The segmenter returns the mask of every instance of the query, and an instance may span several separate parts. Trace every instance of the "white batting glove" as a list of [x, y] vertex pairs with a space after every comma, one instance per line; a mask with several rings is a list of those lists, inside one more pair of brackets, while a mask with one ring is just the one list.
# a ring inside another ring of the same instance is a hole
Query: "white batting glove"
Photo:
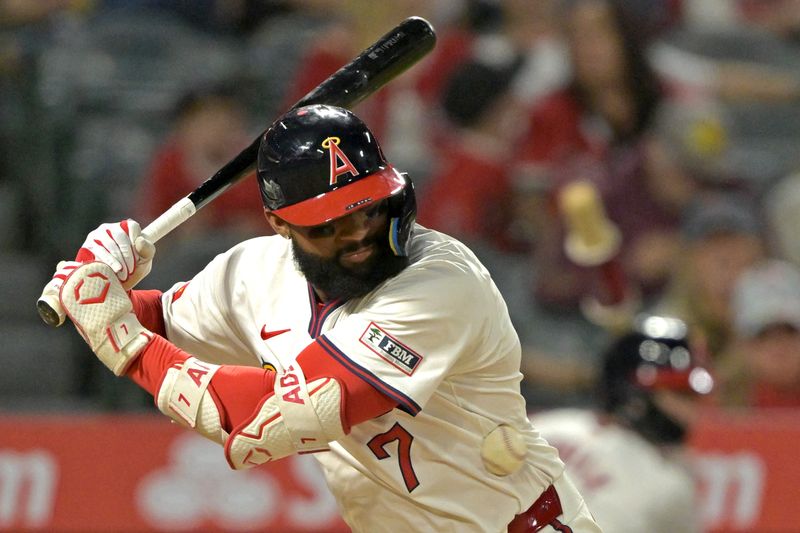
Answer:
[[37, 305], [44, 303], [58, 315], [58, 320], [57, 325], [61, 325], [65, 319], [65, 315], [59, 303], [59, 297], [60, 291], [67, 277], [78, 267], [83, 263], [75, 261], [60, 261], [56, 267], [56, 271], [51, 279], [44, 287]]
[[50, 281], [45, 286], [42, 293], [42, 296], [48, 295], [53, 297], [58, 300], [61, 288], [68, 276], [83, 263], [76, 261], [60, 261], [57, 265], [56, 270]]
[[143, 327], [139, 322], [132, 310], [132, 303], [111, 267], [101, 262], [94, 262], [80, 265], [69, 274], [60, 291], [60, 303], [86, 342], [101, 361], [118, 376], [123, 375], [130, 364], [140, 353], [153, 337], [153, 333]]
[[155, 245], [141, 235], [140, 225], [134, 220], [128, 219], [117, 223], [105, 223], [89, 233], [77, 255], [76, 260], [82, 262], [99, 261], [106, 264], [111, 268], [126, 290], [130, 290], [150, 272], [155, 251]]

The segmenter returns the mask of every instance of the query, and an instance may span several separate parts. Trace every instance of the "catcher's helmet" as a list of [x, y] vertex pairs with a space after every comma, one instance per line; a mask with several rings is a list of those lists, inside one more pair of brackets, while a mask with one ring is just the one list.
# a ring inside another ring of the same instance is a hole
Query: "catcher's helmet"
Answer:
[[338, 107], [323, 105], [310, 105], [290, 111], [276, 121], [265, 133], [260, 144], [257, 162], [257, 177], [265, 208], [289, 223], [300, 226], [313, 226], [323, 224], [388, 198], [390, 223], [389, 232], [390, 245], [396, 255], [406, 255], [406, 245], [412, 231], [416, 214], [416, 205], [413, 187], [410, 178], [387, 163], [377, 140], [364, 123], [350, 111]]
[[682, 320], [661, 316], [646, 316], [638, 319], [633, 329], [616, 340], [605, 352], [601, 377], [599, 384], [599, 396], [604, 410], [620, 419], [649, 440], [661, 443], [676, 443], [683, 440], [686, 428], [660, 409], [653, 400], [653, 391], [666, 389], [697, 394], [708, 394], [713, 386], [713, 380], [687, 342], [687, 326]]

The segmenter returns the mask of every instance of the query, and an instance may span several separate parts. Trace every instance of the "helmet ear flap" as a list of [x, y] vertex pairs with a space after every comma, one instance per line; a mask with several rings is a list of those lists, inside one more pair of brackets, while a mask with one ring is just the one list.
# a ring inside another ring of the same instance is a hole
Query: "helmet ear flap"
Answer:
[[388, 202], [389, 232], [388, 236], [390, 248], [396, 256], [408, 256], [408, 251], [407, 246], [413, 232], [413, 228], [416, 218], [416, 199], [413, 184], [407, 173], [401, 173], [405, 181], [405, 186], [401, 192], [389, 198]]

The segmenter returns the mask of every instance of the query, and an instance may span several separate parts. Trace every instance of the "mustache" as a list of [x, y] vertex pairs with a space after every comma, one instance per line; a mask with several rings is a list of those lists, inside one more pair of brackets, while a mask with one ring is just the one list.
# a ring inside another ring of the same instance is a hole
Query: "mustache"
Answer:
[[362, 248], [367, 247], [371, 245], [375, 245], [379, 244], [380, 236], [375, 234], [374, 236], [366, 237], [360, 241], [353, 243], [347, 245], [341, 249], [337, 253], [337, 259], [340, 259], [343, 255], [354, 252]]

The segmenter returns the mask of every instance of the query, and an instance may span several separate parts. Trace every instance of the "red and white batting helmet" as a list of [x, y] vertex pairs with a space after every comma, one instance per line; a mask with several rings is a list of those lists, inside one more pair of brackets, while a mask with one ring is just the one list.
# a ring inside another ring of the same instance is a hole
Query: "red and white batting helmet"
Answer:
[[277, 120], [265, 133], [260, 145], [257, 162], [257, 177], [265, 208], [290, 224], [301, 226], [313, 226], [326, 223], [389, 198], [390, 244], [396, 255], [406, 255], [406, 245], [411, 233], [416, 215], [416, 205], [413, 186], [407, 175], [400, 172], [387, 162], [375, 136], [359, 118], [346, 109], [323, 105], [310, 105], [289, 112]]

